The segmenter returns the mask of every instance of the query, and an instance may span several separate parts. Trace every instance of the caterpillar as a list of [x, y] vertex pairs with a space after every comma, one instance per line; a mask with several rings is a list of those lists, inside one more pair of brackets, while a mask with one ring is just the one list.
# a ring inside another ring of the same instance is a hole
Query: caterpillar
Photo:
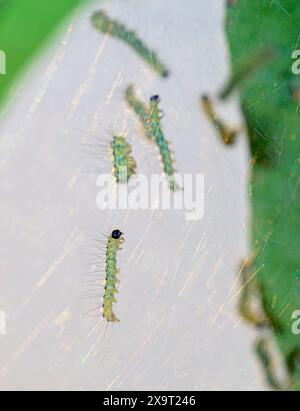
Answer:
[[127, 29], [124, 25], [115, 20], [111, 19], [104, 11], [99, 11], [92, 14], [91, 20], [95, 28], [100, 31], [108, 34], [112, 36], [121, 40], [126, 43], [160, 75], [163, 77], [167, 77], [169, 75], [169, 71], [165, 66], [160, 60], [154, 51], [148, 48], [139, 38], [136, 33], [132, 31]]
[[169, 147], [169, 142], [165, 139], [160, 122], [161, 117], [159, 107], [160, 98], [157, 94], [150, 98], [150, 105], [149, 110], [142, 102], [138, 100], [134, 93], [133, 85], [130, 85], [125, 92], [125, 99], [131, 108], [132, 108], [139, 118], [144, 130], [144, 132], [147, 138], [155, 143], [159, 150], [163, 166], [163, 170], [167, 177], [171, 191], [175, 191], [178, 187], [174, 178], [176, 171], [173, 165], [174, 161], [172, 158], [171, 151]]
[[114, 137], [111, 143], [112, 156], [113, 158], [114, 173], [117, 183], [127, 183], [133, 174], [134, 175], [136, 172], [136, 163], [132, 155], [132, 149], [130, 144], [126, 141], [125, 137], [119, 135]]
[[240, 276], [242, 285], [239, 300], [239, 310], [240, 314], [245, 320], [258, 329], [264, 329], [268, 327], [272, 324], [271, 319], [267, 315], [264, 309], [261, 299], [261, 290], [260, 290], [256, 280], [256, 274], [253, 268], [252, 258], [247, 258], [240, 270]]
[[143, 127], [145, 133], [147, 137], [151, 139], [151, 135], [150, 135], [148, 127], [149, 123], [149, 113], [147, 108], [144, 103], [138, 100], [134, 92], [134, 87], [131, 85], [126, 89], [125, 94], [125, 100], [128, 104], [131, 107], [138, 117]]
[[115, 294], [118, 292], [116, 287], [116, 283], [120, 281], [116, 278], [120, 272], [116, 265], [116, 255], [121, 245], [124, 241], [123, 233], [118, 229], [114, 229], [109, 237], [108, 237], [106, 249], [106, 257], [105, 280], [105, 286], [103, 300], [103, 317], [109, 322], [119, 322], [119, 320], [116, 316], [113, 311], [113, 303], [116, 303]]
[[254, 74], [264, 68], [277, 57], [278, 51], [273, 47], [267, 46], [249, 58], [247, 60], [243, 65], [239, 66], [219, 95], [222, 100], [224, 100], [239, 86]]
[[155, 95], [150, 98], [149, 128], [149, 132], [156, 144], [159, 149], [164, 171], [167, 177], [169, 182], [169, 186], [172, 191], [175, 191], [177, 187], [176, 182], [174, 176], [176, 172], [173, 165], [174, 161], [172, 158], [171, 152], [169, 146], [169, 142], [165, 138], [161, 127], [160, 120], [161, 117], [158, 105], [159, 105], [160, 99], [159, 95]]
[[201, 104], [204, 111], [206, 115], [220, 136], [222, 140], [226, 145], [230, 145], [234, 143], [236, 139], [237, 133], [238, 135], [238, 130], [234, 129], [232, 129], [228, 126], [221, 120], [218, 117], [214, 109], [213, 103], [210, 97], [204, 94], [201, 98]]
[[[255, 346], [255, 350], [261, 362], [268, 384], [275, 390], [290, 390], [292, 383], [291, 379], [287, 376], [279, 378], [279, 374], [284, 374], [284, 370], [280, 366], [276, 360], [278, 356], [278, 348], [270, 330], [276, 330], [277, 325], [264, 305], [262, 297], [262, 292], [257, 281], [257, 271], [255, 272], [253, 265], [253, 257], [246, 259], [241, 268], [240, 273], [242, 285], [240, 290], [239, 303], [239, 310], [241, 315], [248, 323], [256, 328], [259, 334]], [[292, 365], [296, 360], [291, 355], [290, 361]], [[281, 333], [282, 329], [277, 331]]]

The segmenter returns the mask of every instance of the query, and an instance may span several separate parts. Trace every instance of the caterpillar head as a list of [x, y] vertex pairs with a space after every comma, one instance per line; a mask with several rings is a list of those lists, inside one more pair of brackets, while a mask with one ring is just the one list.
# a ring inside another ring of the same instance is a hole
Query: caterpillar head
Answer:
[[113, 229], [111, 236], [113, 239], [117, 240], [121, 239], [121, 238], [123, 234], [120, 230], [116, 229], [114, 231]]
[[151, 102], [154, 103], [159, 103], [160, 101], [160, 96], [158, 95], [153, 95], [150, 99]]

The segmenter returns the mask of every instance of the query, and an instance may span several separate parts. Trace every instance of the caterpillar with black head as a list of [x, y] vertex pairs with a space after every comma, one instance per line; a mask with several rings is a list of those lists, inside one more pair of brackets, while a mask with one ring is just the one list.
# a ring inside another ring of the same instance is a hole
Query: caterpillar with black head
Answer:
[[116, 287], [117, 282], [119, 282], [118, 278], [117, 278], [120, 271], [117, 267], [117, 251], [120, 249], [121, 245], [124, 241], [123, 233], [118, 229], [114, 229], [107, 239], [106, 252], [105, 282], [104, 294], [103, 299], [103, 317], [109, 322], [119, 322], [119, 320], [113, 311], [113, 304], [117, 302], [115, 296], [118, 291]]
[[136, 96], [132, 85], [130, 85], [125, 92], [125, 100], [138, 116], [143, 127], [144, 132], [147, 138], [156, 144], [159, 150], [164, 172], [167, 176], [170, 190], [174, 191], [179, 188], [175, 180], [175, 175], [176, 171], [173, 165], [174, 161], [172, 157], [172, 153], [169, 147], [169, 143], [165, 138], [161, 125], [161, 113], [159, 107], [160, 98], [157, 94], [150, 98], [150, 105], [148, 109], [144, 103], [139, 100]]
[[127, 29], [124, 25], [115, 20], [111, 19], [104, 11], [100, 11], [94, 13], [91, 19], [93, 24], [96, 29], [102, 32], [110, 35], [121, 40], [127, 44], [142, 58], [160, 75], [163, 77], [167, 77], [169, 75], [169, 71], [165, 66], [160, 60], [156, 53], [145, 45], [142, 40], [138, 37], [136, 33], [132, 31]]

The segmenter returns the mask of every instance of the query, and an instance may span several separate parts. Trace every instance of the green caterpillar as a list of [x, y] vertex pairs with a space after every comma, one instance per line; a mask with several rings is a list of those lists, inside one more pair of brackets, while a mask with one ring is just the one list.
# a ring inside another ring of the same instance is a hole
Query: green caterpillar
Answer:
[[136, 163], [132, 155], [132, 149], [130, 145], [123, 136], [119, 135], [114, 137], [111, 143], [112, 157], [113, 157], [114, 173], [117, 183], [127, 183], [132, 176], [136, 173]]
[[151, 135], [159, 149], [163, 166], [164, 172], [168, 178], [170, 190], [174, 191], [178, 188], [175, 181], [174, 176], [176, 172], [173, 166], [174, 160], [172, 159], [171, 152], [169, 148], [169, 143], [165, 138], [161, 127], [160, 120], [160, 114], [158, 106], [160, 99], [159, 95], [155, 95], [150, 98], [149, 128], [149, 131]]
[[144, 131], [147, 137], [151, 139], [151, 135], [149, 133], [149, 113], [147, 107], [142, 102], [138, 100], [134, 92], [134, 89], [132, 85], [129, 85], [125, 92], [125, 99], [128, 104], [134, 111], [138, 117], [142, 125]]
[[131, 48], [153, 68], [157, 73], [163, 77], [167, 77], [170, 73], [163, 63], [161, 63], [158, 57], [155, 52], [147, 47], [138, 37], [135, 32], [129, 30], [122, 24], [117, 21], [113, 20], [103, 11], [99, 11], [94, 13], [91, 19], [93, 24], [96, 29], [108, 34], [121, 40], [128, 44]]
[[129, 105], [136, 113], [140, 120], [147, 138], [155, 143], [159, 149], [164, 171], [168, 179], [169, 186], [170, 190], [174, 191], [179, 188], [175, 180], [175, 175], [176, 171], [173, 166], [174, 162], [172, 158], [171, 151], [169, 147], [169, 142], [165, 139], [160, 122], [160, 111], [158, 106], [160, 99], [158, 95], [155, 95], [150, 98], [150, 106], [148, 110], [142, 102], [140, 102], [134, 94], [133, 86], [129, 86], [125, 93], [125, 99]]
[[106, 251], [106, 270], [105, 287], [103, 301], [103, 317], [109, 322], [119, 322], [119, 320], [116, 316], [113, 311], [113, 303], [116, 303], [115, 295], [118, 291], [117, 292], [116, 284], [118, 281], [117, 276], [120, 272], [116, 265], [116, 254], [124, 240], [123, 234], [119, 229], [115, 229], [108, 238], [107, 242]]

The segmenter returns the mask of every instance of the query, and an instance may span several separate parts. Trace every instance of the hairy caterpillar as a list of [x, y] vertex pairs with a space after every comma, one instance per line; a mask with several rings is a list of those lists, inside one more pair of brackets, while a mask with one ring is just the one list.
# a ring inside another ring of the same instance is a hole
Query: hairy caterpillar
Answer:
[[116, 254], [124, 240], [123, 234], [119, 229], [114, 229], [108, 238], [107, 242], [106, 251], [106, 258], [105, 281], [105, 287], [103, 301], [103, 316], [107, 321], [112, 322], [119, 322], [119, 320], [116, 316], [113, 311], [113, 303], [116, 303], [115, 294], [118, 292], [115, 284], [119, 281], [116, 276], [119, 274], [119, 270], [116, 265]]
[[166, 77], [169, 75], [169, 71], [159, 59], [155, 52], [147, 47], [138, 37], [135, 32], [129, 30], [122, 24], [115, 20], [112, 20], [104, 11], [100, 11], [94, 13], [91, 19], [93, 24], [96, 29], [104, 33], [107, 33], [114, 37], [118, 38], [126, 43], [157, 72], [160, 76]]
[[214, 109], [213, 103], [211, 99], [211, 98], [204, 94], [201, 98], [201, 103], [204, 111], [210, 121], [219, 134], [222, 140], [225, 144], [229, 145], [234, 143], [237, 135], [238, 134], [238, 130], [232, 129], [227, 126], [223, 121], [219, 119]]
[[132, 155], [132, 149], [130, 144], [126, 141], [125, 137], [120, 135], [114, 137], [111, 143], [112, 157], [113, 157], [114, 173], [117, 183], [127, 183], [133, 174], [134, 175], [136, 172], [136, 163]]
[[168, 178], [169, 184], [170, 189], [174, 192], [177, 187], [176, 182], [174, 178], [176, 171], [173, 166], [174, 160], [172, 159], [171, 152], [169, 148], [169, 142], [165, 138], [161, 127], [160, 120], [160, 112], [158, 106], [161, 98], [157, 95], [155, 95], [150, 98], [149, 128], [149, 132], [159, 149], [163, 166], [164, 171]]
[[147, 108], [144, 103], [138, 100], [134, 92], [134, 89], [132, 85], [129, 85], [125, 92], [125, 99], [128, 104], [134, 111], [138, 117], [142, 125], [144, 130], [147, 137], [151, 139], [151, 136], [148, 131], [149, 131], [148, 124], [149, 126], [149, 113]]
[[163, 169], [168, 179], [170, 189], [174, 191], [178, 188], [174, 176], [176, 172], [173, 165], [174, 161], [172, 158], [171, 151], [169, 147], [169, 142], [165, 139], [160, 122], [161, 117], [159, 107], [158, 107], [160, 100], [159, 96], [155, 95], [150, 98], [150, 106], [148, 110], [142, 102], [140, 102], [134, 94], [133, 86], [129, 86], [125, 93], [125, 99], [138, 116], [142, 124], [146, 136], [158, 146], [163, 166]]

